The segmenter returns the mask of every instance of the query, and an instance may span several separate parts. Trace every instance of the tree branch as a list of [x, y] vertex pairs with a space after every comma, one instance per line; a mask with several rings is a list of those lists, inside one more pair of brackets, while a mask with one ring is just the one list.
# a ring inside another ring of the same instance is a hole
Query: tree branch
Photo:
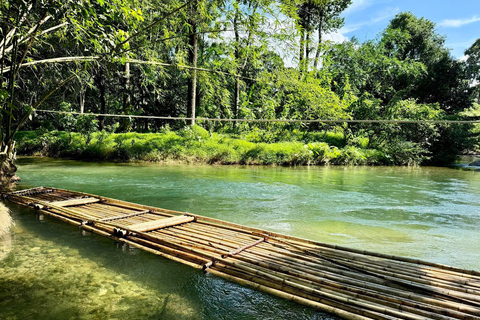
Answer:
[[[45, 30], [39, 33], [37, 36], [41, 36], [47, 33], [58, 29], [68, 24], [68, 22], [65, 22]], [[18, 45], [23, 44], [34, 36], [35, 36], [32, 31], [32, 29], [31, 29], [28, 34], [23, 37], [19, 40]], [[0, 53], [0, 58], [6, 53], [7, 53], [13, 49], [13, 45], [10, 46], [4, 50], [4, 53]]]
[[[24, 63], [20, 67], [25, 67], [43, 64], [67, 63], [70, 62], [82, 62], [95, 61], [100, 59], [100, 57], [98, 56], [79, 56], [75, 57], [63, 57], [47, 59]], [[10, 67], [4, 68], [2, 73], [6, 73], [10, 71], [12, 69]]]
[[192, 3], [198, 0], [189, 0], [188, 2], [172, 11], [163, 16], [157, 20], [154, 21], [139, 31], [130, 36], [125, 40], [119, 43], [112, 51], [112, 55], [119, 51], [123, 45], [130, 41], [132, 39], [137, 37], [142, 34], [143, 34], [148, 30], [161, 23], [161, 22], [179, 11], [180, 11]]

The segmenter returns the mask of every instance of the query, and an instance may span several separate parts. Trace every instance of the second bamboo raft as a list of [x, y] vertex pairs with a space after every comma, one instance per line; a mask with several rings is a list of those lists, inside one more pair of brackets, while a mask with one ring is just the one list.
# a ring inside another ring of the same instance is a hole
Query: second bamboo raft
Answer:
[[265, 231], [197, 215], [145, 206], [89, 194], [58, 189], [40, 187], [11, 193], [4, 195], [8, 200], [37, 209], [43, 213], [80, 227], [205, 271], [235, 282], [348, 319], [475, 319], [480, 320], [480, 272], [467, 270], [418, 260], [369, 252], [326, 244]]

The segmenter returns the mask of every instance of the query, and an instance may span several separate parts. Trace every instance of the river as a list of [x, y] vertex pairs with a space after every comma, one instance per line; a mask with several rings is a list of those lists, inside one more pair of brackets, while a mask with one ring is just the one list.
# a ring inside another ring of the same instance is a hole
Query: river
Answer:
[[[412, 257], [469, 269], [480, 270], [480, 172], [450, 168], [422, 167], [300, 167], [296, 168], [227, 166], [92, 163], [43, 158], [21, 158], [19, 162], [20, 188], [47, 186], [81, 191], [174, 210], [185, 211], [278, 232], [335, 244], [390, 254]], [[157, 256], [115, 242], [45, 217], [25, 208], [9, 204], [16, 224], [8, 241], [8, 252], [0, 263], [0, 319], [304, 319], [334, 319], [328, 315], [229, 282]]]

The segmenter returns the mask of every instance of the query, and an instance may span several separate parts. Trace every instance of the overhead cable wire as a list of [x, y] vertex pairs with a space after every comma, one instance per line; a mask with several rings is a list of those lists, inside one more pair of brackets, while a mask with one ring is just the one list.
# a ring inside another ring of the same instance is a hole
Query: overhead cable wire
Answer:
[[[134, 64], [142, 65], [152, 65], [156, 66], [169, 67], [207, 72], [221, 74], [231, 76], [237, 78], [258, 82], [260, 80], [234, 74], [227, 72], [219, 70], [202, 68], [194, 67], [183, 65], [172, 64], [155, 61], [147, 60], [132, 59], [128, 58], [121, 62], [126, 62]], [[43, 64], [70, 63], [71, 62], [79, 63], [84, 62], [90, 62], [102, 60], [100, 56], [78, 56], [76, 57], [66, 57], [54, 58], [32, 61], [24, 63], [20, 66], [21, 68]], [[9, 67], [5, 67], [1, 73], [7, 73], [12, 69]]]
[[136, 118], [145, 119], [174, 120], [180, 120], [184, 121], [189, 120], [219, 122], [261, 122], [265, 123], [269, 122], [288, 123], [379, 123], [396, 124], [394, 123], [403, 124], [480, 124], [480, 120], [406, 120], [402, 119], [394, 120], [387, 120], [381, 119], [377, 120], [361, 119], [234, 119], [194, 117], [176, 117], [164, 116], [136, 115], [114, 114], [88, 113], [74, 112], [66, 111], [46, 110], [35, 109], [34, 112], [52, 113], [63, 114], [80, 115], [100, 117]]

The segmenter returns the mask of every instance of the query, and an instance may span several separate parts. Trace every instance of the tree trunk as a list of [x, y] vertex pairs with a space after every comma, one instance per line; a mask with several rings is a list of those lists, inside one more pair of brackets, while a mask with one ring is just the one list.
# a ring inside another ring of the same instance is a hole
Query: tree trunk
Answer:
[[[100, 68], [95, 78], [96, 84], [100, 92], [100, 108], [99, 113], [104, 114], [106, 114], [106, 92], [105, 77], [104, 72], [102, 68]], [[100, 115], [99, 120], [99, 131], [104, 130], [105, 124], [105, 117]]]
[[323, 15], [320, 19], [320, 21], [318, 27], [318, 42], [317, 49], [314, 62], [314, 70], [317, 68], [319, 61], [321, 49], [322, 42], [322, 38], [323, 20]]
[[[195, 68], [197, 67], [198, 55], [198, 41], [196, 14], [197, 15], [196, 9], [197, 3], [195, 0], [192, 4], [192, 10], [191, 10], [189, 23], [191, 27], [190, 31], [189, 40], [189, 44], [188, 61], [190, 65]], [[195, 124], [196, 108], [197, 74], [197, 70], [192, 68], [190, 77], [188, 81], [187, 109], [187, 118], [191, 118], [188, 123], [193, 126]]]
[[[238, 113], [240, 97], [240, 79], [238, 78], [240, 70], [239, 63], [240, 65], [240, 40], [238, 26], [240, 12], [239, 14], [239, 8], [237, 8], [235, 13], [234, 22], [235, 45], [235, 50], [234, 55], [235, 53], [236, 71], [235, 84], [234, 95], [233, 110], [233, 115], [234, 119], [238, 119]], [[233, 126], [236, 127], [236, 122], [233, 122]]]
[[[123, 113], [126, 115], [130, 114], [131, 105], [130, 86], [130, 63], [126, 61], [125, 65], [124, 74], [124, 82], [123, 103]], [[122, 123], [121, 130], [123, 131], [127, 131], [131, 130], [131, 127], [130, 118], [122, 118]]]
[[8, 151], [8, 147], [5, 147], [5, 150], [2, 152], [0, 152], [0, 190], [7, 190], [12, 188], [16, 182], [20, 181], [20, 178], [16, 174], [17, 168], [15, 164], [16, 154], [13, 147]]
[[125, 64], [125, 76], [124, 99], [123, 106], [124, 110], [128, 111], [128, 109], [131, 103], [130, 88], [130, 64], [131, 63], [127, 62]]
[[299, 68], [300, 74], [302, 74], [303, 68], [304, 59], [305, 47], [305, 30], [303, 25], [302, 24], [300, 31], [300, 42], [299, 61]]
[[311, 34], [310, 21], [310, 14], [308, 14], [305, 28], [306, 30], [306, 35], [305, 48], [306, 46], [305, 53], [305, 65], [304, 63], [305, 72], [308, 72], [309, 61], [310, 47], [310, 38]]
[[85, 94], [86, 88], [84, 86], [82, 82], [81, 85], [79, 93], [79, 97], [80, 113], [82, 114], [84, 113], [85, 99]]
[[150, 119], [146, 118], [144, 120], [144, 131], [147, 132], [148, 132], [149, 128], [149, 120]]

